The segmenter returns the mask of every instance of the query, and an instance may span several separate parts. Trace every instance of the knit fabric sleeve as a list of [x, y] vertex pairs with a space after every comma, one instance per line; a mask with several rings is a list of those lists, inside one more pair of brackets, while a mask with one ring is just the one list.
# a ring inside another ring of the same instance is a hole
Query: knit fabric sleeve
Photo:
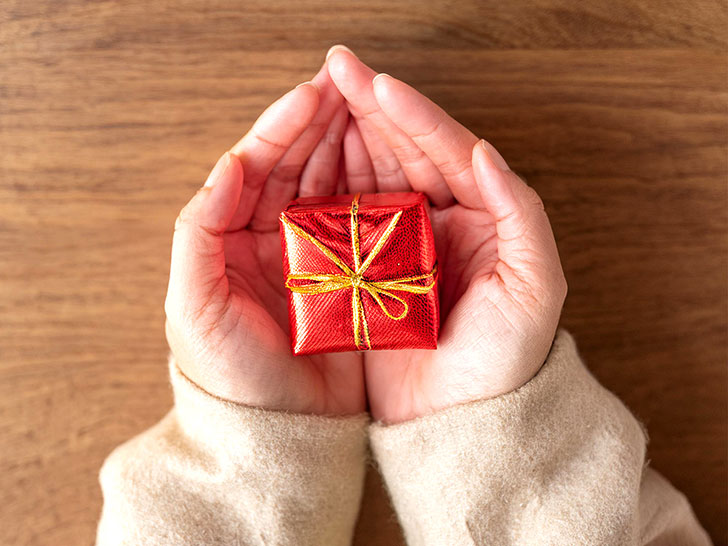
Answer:
[[638, 545], [710, 545], [710, 540], [697, 521], [685, 497], [645, 464], [646, 435], [641, 425], [618, 398], [602, 387], [583, 365], [571, 335], [560, 329], [547, 360], [537, 375], [519, 389], [499, 397], [456, 406], [422, 418], [391, 426], [372, 424], [369, 441], [409, 545]]
[[223, 401], [193, 385], [170, 360], [170, 370], [176, 405], [158, 424], [119, 447], [105, 461], [100, 475], [104, 504], [97, 534], [97, 545], [156, 545], [219, 544], [342, 545], [350, 543], [359, 507], [366, 463], [366, 434], [368, 419], [365, 415], [337, 418], [295, 414], [257, 409]]

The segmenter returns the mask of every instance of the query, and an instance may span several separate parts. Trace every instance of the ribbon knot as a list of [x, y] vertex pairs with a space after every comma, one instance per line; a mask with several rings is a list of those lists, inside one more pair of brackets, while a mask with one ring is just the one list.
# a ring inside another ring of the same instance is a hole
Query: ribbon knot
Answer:
[[[359, 192], [353, 199], [350, 211], [351, 233], [354, 270], [347, 266], [334, 252], [313, 236], [291, 222], [282, 214], [281, 221], [299, 236], [315, 245], [323, 254], [337, 266], [342, 274], [301, 273], [288, 275], [285, 283], [287, 288], [293, 292], [304, 294], [319, 294], [352, 288], [352, 320], [354, 332], [354, 341], [358, 350], [371, 350], [368, 326], [361, 298], [361, 290], [367, 291], [387, 317], [393, 320], [401, 320], [408, 314], [409, 308], [405, 300], [391, 293], [397, 291], [424, 294], [433, 289], [436, 279], [437, 265], [427, 274], [377, 281], [365, 279], [363, 275], [384, 246], [394, 230], [402, 214], [402, 210], [397, 212], [365, 260], [361, 262], [358, 224]], [[402, 312], [396, 315], [390, 312], [381, 296], [393, 299], [402, 305]], [[412, 284], [428, 278], [429, 283], [425, 285]], [[310, 281], [302, 285], [296, 281]], [[362, 331], [364, 340], [362, 344]]]

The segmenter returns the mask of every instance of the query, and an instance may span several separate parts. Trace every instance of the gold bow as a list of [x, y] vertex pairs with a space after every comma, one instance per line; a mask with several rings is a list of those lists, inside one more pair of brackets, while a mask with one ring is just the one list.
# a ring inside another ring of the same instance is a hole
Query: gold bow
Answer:
[[[402, 320], [408, 314], [408, 305], [403, 299], [393, 294], [392, 291], [401, 291], [419, 294], [427, 293], [432, 289], [436, 281], [437, 265], [428, 274], [378, 281], [364, 279], [364, 274], [383, 247], [394, 230], [403, 212], [397, 212], [365, 260], [361, 263], [359, 239], [358, 212], [360, 194], [357, 192], [352, 202], [350, 213], [354, 270], [350, 268], [331, 250], [313, 236], [288, 220], [285, 215], [281, 213], [281, 221], [299, 236], [313, 244], [338, 267], [342, 274], [331, 274], [309, 273], [289, 274], [284, 285], [293, 292], [304, 294], [322, 294], [352, 287], [352, 306], [354, 339], [357, 349], [361, 348], [361, 330], [363, 330], [365, 343], [362, 350], [369, 350], [371, 346], [368, 326], [361, 299], [361, 289], [366, 290], [377, 303], [387, 317], [394, 320]], [[403, 310], [398, 316], [390, 313], [380, 295], [382, 294], [403, 304]], [[410, 283], [431, 277], [431, 282], [424, 286]], [[307, 284], [296, 284], [291, 281], [312, 281]]]

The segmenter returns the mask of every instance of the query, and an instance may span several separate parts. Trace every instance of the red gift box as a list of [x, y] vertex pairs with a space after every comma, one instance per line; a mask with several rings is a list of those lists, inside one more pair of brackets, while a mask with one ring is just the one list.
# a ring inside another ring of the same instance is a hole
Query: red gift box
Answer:
[[426, 197], [420, 193], [381, 193], [376, 194], [305, 197], [294, 200], [280, 215], [280, 229], [283, 252], [283, 270], [287, 288], [292, 352], [297, 355], [341, 351], [414, 348], [436, 349], [439, 321], [437, 263], [433, 236], [428, 216]]

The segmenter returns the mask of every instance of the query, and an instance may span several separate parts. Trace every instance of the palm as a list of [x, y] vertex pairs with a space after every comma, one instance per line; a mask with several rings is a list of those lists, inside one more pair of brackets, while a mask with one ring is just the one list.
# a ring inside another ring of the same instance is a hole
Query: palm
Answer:
[[282, 396], [295, 400], [307, 412], [321, 414], [355, 413], [363, 409], [363, 395], [361, 358], [354, 353], [328, 354], [294, 358], [290, 350], [287, 304], [281, 262], [280, 238], [277, 229], [263, 232], [245, 230], [229, 233], [225, 237], [226, 269], [229, 286], [229, 302], [223, 320], [216, 329], [218, 339], [209, 344], [224, 353], [224, 359], [239, 362], [232, 368], [239, 372], [240, 377], [232, 377], [233, 383], [250, 382], [250, 371], [244, 364], [254, 360], [267, 362], [261, 382], [273, 382], [279, 386]]
[[285, 294], [282, 283], [275, 282], [276, 277], [282, 277], [280, 258], [278, 233], [273, 231], [261, 232], [243, 230], [226, 234], [225, 239], [226, 271], [230, 289], [230, 302], [237, 322], [244, 322], [243, 310], [250, 311], [253, 319], [245, 326], [247, 330], [255, 332], [255, 337], [261, 338], [269, 337], [267, 345], [277, 353], [284, 353], [281, 349], [287, 342], [286, 331], [288, 322], [286, 312]]
[[[497, 355], [488, 355], [494, 349], [493, 336], [500, 333], [515, 317], [503, 317], [501, 313], [489, 314], [481, 313], [482, 291], [472, 298], [470, 294], [474, 281], [492, 279], [498, 259], [495, 224], [491, 215], [484, 211], [472, 210], [456, 204], [441, 210], [431, 210], [431, 220], [441, 267], [441, 290], [440, 294], [442, 326], [438, 349], [434, 351], [410, 350], [401, 352], [395, 362], [388, 354], [374, 352], [366, 355], [365, 364], [368, 394], [371, 404], [381, 415], [398, 416], [397, 420], [428, 413], [452, 405], [465, 394], [470, 398], [483, 391], [483, 383], [492, 373], [487, 364], [500, 361]], [[497, 283], [488, 283], [494, 292], [487, 295], [491, 300], [499, 299]], [[480, 320], [474, 323], [477, 311]]]
[[472, 278], [476, 275], [491, 275], [498, 260], [497, 248], [495, 244], [496, 230], [492, 216], [486, 211], [472, 210], [456, 204], [443, 209], [433, 209], [430, 214], [433, 231], [435, 235], [438, 256], [442, 266], [441, 308], [443, 316], [447, 317], [450, 311], [465, 292]]

